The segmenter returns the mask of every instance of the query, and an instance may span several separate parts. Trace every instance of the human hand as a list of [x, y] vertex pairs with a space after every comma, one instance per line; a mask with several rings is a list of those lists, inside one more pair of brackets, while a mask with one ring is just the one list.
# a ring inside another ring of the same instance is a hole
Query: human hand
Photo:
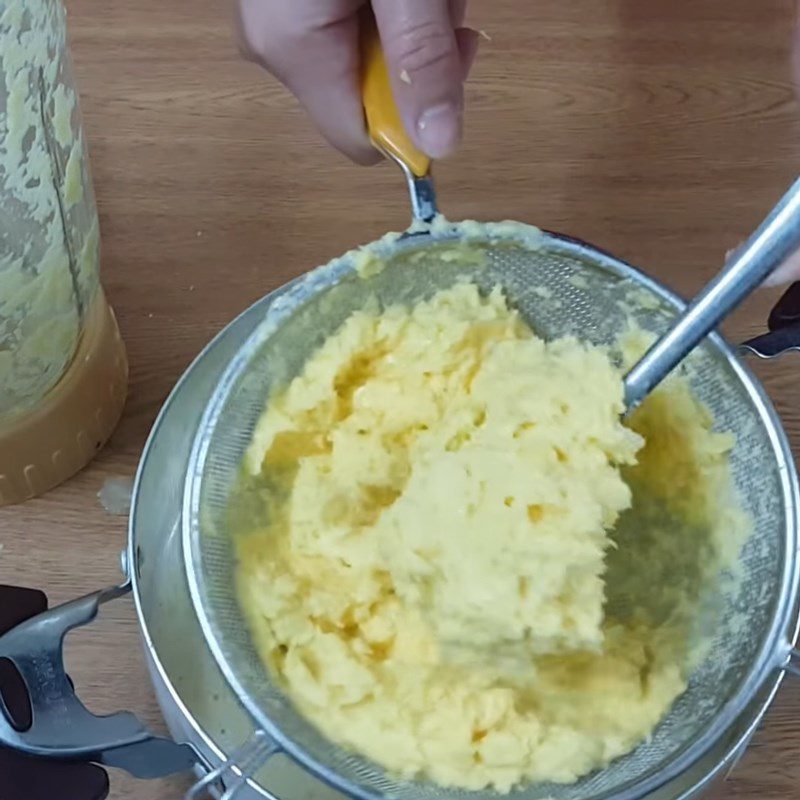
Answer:
[[[764, 282], [764, 286], [776, 286], [795, 281], [800, 280], [800, 252], [796, 252], [784, 263]], [[798, 23], [795, 28], [793, 44], [793, 74], [796, 94], [800, 100], [800, 13], [798, 13]], [[797, 7], [800, 9], [800, 2]]]
[[796, 252], [791, 256], [774, 272], [765, 280], [764, 286], [769, 287], [773, 287], [800, 280], [800, 252]]
[[[298, 97], [328, 142], [358, 163], [369, 164], [381, 159], [369, 141], [365, 126], [360, 93], [359, 56], [359, 16], [370, 0], [237, 0], [239, 37], [244, 56], [266, 68]], [[434, 159], [451, 154], [460, 140], [463, 114], [463, 84], [477, 50], [478, 32], [462, 27], [467, 0], [372, 0], [371, 4], [378, 26], [396, 99], [404, 124], [416, 145]]]

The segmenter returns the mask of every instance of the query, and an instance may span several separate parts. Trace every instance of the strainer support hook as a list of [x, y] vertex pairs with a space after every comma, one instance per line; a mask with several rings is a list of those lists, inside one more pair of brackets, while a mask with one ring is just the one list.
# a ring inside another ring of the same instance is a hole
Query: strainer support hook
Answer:
[[[186, 792], [184, 800], [199, 800], [211, 796], [210, 791], [215, 788], [221, 789], [221, 800], [234, 800], [247, 785], [248, 781], [271, 757], [280, 752], [280, 748], [270, 739], [264, 731], [258, 730], [249, 739], [230, 755], [228, 759], [215, 769], [209, 772]], [[276, 796], [262, 788], [269, 800], [280, 800]]]
[[785, 671], [797, 678], [800, 678], [800, 649], [795, 649], [790, 652], [788, 660], [784, 667]]

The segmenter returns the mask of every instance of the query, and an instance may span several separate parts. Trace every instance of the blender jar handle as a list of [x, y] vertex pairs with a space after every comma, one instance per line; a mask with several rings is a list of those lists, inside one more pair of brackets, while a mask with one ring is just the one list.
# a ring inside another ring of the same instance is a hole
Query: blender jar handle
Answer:
[[139, 778], [155, 778], [191, 769], [201, 761], [192, 746], [153, 736], [132, 713], [122, 712], [102, 717], [92, 714], [78, 698], [64, 668], [63, 643], [67, 632], [95, 620], [100, 605], [130, 592], [129, 583], [96, 592], [46, 611], [19, 624], [0, 637], [0, 664], [10, 661], [27, 694], [28, 712], [15, 717], [0, 693], [0, 744], [33, 756], [75, 761], [90, 761], [122, 769]]

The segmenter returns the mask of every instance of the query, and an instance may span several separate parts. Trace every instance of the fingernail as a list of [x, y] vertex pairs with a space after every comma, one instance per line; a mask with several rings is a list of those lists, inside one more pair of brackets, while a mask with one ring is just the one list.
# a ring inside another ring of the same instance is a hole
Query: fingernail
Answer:
[[462, 123], [462, 117], [461, 110], [452, 103], [446, 103], [427, 109], [420, 117], [417, 124], [417, 130], [419, 143], [424, 152], [432, 158], [442, 158], [452, 153], [460, 140]]

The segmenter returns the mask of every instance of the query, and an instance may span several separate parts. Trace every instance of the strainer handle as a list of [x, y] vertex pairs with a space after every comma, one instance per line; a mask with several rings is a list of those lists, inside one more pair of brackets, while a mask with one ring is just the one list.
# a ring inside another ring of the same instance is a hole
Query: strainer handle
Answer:
[[793, 185], [741, 249], [737, 251], [726, 266], [689, 305], [686, 310], [663, 337], [662, 336], [625, 377], [625, 399], [628, 410], [635, 407], [650, 393], [691, 350], [793, 253], [800, 248], [800, 179]]
[[43, 612], [19, 624], [0, 637], [0, 659], [10, 662], [27, 695], [30, 713], [21, 719], [5, 707], [0, 694], [0, 745], [34, 756], [81, 762], [89, 761], [123, 769], [136, 777], [153, 778], [192, 769], [200, 759], [193, 747], [154, 736], [133, 714], [126, 711], [102, 717], [92, 714], [78, 698], [64, 668], [63, 643], [67, 633], [94, 620], [101, 604], [125, 595], [131, 590], [128, 583], [88, 595]]
[[362, 100], [369, 135], [375, 147], [399, 165], [405, 174], [410, 194], [414, 219], [423, 222], [430, 222], [438, 213], [434, 184], [430, 175], [431, 159], [414, 144], [406, 130], [394, 98], [390, 77], [374, 16], [367, 3], [362, 12], [360, 23], [361, 53], [361, 82]]
[[403, 162], [415, 177], [424, 177], [430, 172], [431, 159], [415, 146], [405, 128], [395, 101], [388, 69], [374, 16], [370, 8], [365, 8], [360, 21], [361, 49], [361, 81], [362, 101], [369, 135], [377, 148], [388, 155]]

